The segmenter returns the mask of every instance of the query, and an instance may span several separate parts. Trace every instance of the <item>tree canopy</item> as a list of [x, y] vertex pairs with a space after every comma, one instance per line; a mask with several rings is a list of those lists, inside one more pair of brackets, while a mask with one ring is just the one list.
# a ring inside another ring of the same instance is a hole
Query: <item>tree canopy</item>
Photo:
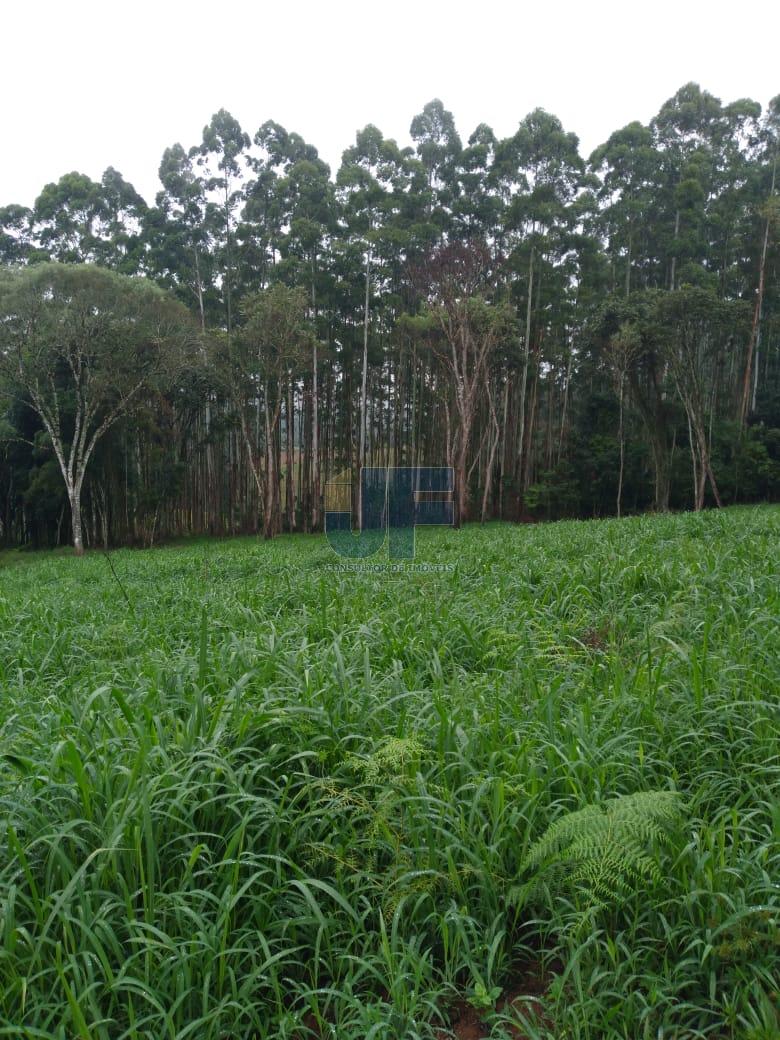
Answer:
[[780, 101], [722, 100], [690, 82], [662, 104], [655, 118], [616, 129], [586, 160], [574, 131], [541, 107], [519, 118], [515, 132], [500, 139], [485, 122], [463, 139], [446, 104], [434, 98], [410, 121], [411, 146], [401, 146], [372, 124], [359, 130], [334, 173], [305, 138], [268, 119], [252, 134], [223, 108], [206, 123], [199, 141], [167, 147], [159, 164], [160, 191], [150, 204], [112, 167], [98, 181], [74, 171], [45, 186], [30, 209], [10, 201], [0, 209], [0, 365], [5, 403], [0, 430], [0, 536], [11, 544], [147, 542], [166, 535], [319, 529], [330, 486], [352, 481], [354, 510], [363, 465], [453, 465], [459, 520], [552, 518], [692, 507], [776, 497], [780, 488], [780, 188], [777, 173]]

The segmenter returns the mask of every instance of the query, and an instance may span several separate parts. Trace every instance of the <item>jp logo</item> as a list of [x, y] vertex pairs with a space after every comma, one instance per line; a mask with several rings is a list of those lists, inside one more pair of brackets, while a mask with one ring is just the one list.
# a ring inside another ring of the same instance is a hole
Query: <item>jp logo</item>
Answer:
[[343, 558], [364, 559], [378, 552], [389, 537], [389, 558], [394, 559], [413, 559], [415, 543], [415, 527], [423, 525], [453, 525], [453, 467], [363, 467], [361, 474], [361, 501], [362, 522], [360, 531], [353, 534], [351, 528], [351, 515], [349, 511], [325, 510], [325, 533], [332, 548]]

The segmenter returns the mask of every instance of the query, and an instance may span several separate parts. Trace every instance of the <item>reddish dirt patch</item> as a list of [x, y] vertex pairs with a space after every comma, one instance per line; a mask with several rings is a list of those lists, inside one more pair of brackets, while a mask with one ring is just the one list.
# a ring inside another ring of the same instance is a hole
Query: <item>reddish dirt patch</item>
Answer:
[[607, 647], [610, 634], [609, 624], [605, 623], [597, 627], [592, 627], [586, 630], [580, 637], [580, 642], [589, 649], [597, 651], [603, 651]]
[[476, 1010], [464, 1001], [458, 1001], [450, 1007], [450, 1016], [452, 1023], [450, 1029], [440, 1029], [436, 1031], [437, 1040], [448, 1040], [453, 1036], [460, 1040], [479, 1040], [489, 1035], [480, 1016]]
[[[515, 1003], [527, 1016], [535, 1013], [538, 1021], [550, 1025], [549, 1020], [544, 1017], [540, 1001], [550, 984], [551, 976], [544, 972], [539, 963], [517, 966], [496, 1007], [498, 1014], [509, 1016]], [[437, 1040], [482, 1040], [490, 1036], [491, 1028], [485, 1021], [485, 1014], [478, 1011], [465, 1000], [458, 1000], [450, 1008], [450, 1028], [436, 1031]], [[526, 1035], [516, 1026], [503, 1022], [503, 1028], [513, 1040], [527, 1040]]]

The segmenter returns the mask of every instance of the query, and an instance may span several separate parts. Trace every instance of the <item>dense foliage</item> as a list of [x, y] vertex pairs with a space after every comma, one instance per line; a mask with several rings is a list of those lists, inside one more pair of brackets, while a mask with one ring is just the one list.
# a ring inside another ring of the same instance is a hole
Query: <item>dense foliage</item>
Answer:
[[[363, 464], [449, 464], [456, 468], [459, 518], [585, 516], [774, 498], [780, 485], [780, 265], [777, 161], [780, 103], [723, 102], [691, 83], [666, 102], [648, 126], [633, 121], [583, 160], [577, 137], [541, 108], [529, 113], [506, 140], [482, 123], [464, 144], [442, 102], [431, 101], [411, 123], [412, 147], [401, 147], [368, 125], [345, 152], [334, 180], [313, 146], [269, 120], [251, 138], [225, 110], [216, 113], [194, 146], [167, 148], [158, 171], [162, 188], [151, 206], [111, 167], [98, 182], [74, 172], [45, 187], [31, 209], [12, 204], [0, 209], [0, 260], [12, 278], [43, 261], [107, 267], [120, 276], [151, 279], [188, 307], [203, 340], [176, 381], [147, 388], [94, 449], [83, 485], [83, 536], [86, 544], [148, 542], [165, 535], [320, 529], [327, 482], [356, 476]], [[0, 423], [0, 532], [7, 543], [53, 544], [72, 538], [69, 497], [45, 423], [25, 395], [14, 395]], [[75, 438], [73, 407], [62, 409], [63, 438]]]
[[27, 1040], [316, 1040], [440, 1040], [464, 1002], [484, 1016], [493, 1037], [578, 1040], [673, 1037], [772, 1040], [780, 1033], [779, 705], [780, 510], [765, 505], [673, 516], [429, 531], [420, 535], [416, 570], [343, 573], [323, 537], [191, 542], [185, 546], [89, 555], [5, 553], [0, 559], [0, 791], [5, 847], [0, 862], [0, 1035]]

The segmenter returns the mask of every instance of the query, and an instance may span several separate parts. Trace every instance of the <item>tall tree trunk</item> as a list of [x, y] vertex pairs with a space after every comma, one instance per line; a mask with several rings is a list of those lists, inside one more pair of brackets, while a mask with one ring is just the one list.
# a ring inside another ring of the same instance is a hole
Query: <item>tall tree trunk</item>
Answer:
[[485, 475], [481, 514], [481, 523], [484, 524], [487, 516], [487, 508], [491, 490], [496, 451], [500, 432], [490, 385], [489, 376], [486, 382], [486, 390], [488, 398], [490, 419], [492, 428]]
[[315, 335], [313, 347], [312, 418], [311, 437], [312, 467], [312, 489], [311, 493], [312, 503], [311, 512], [312, 530], [319, 531], [320, 519], [320, 490], [321, 482], [320, 459], [319, 424], [318, 398], [319, 394], [318, 381], [318, 349]]
[[504, 519], [504, 489], [507, 467], [507, 456], [509, 440], [508, 433], [508, 421], [509, 393], [510, 383], [509, 372], [507, 372], [505, 379], [503, 404], [502, 425], [501, 430], [503, 434], [500, 468], [500, 473], [498, 513], [500, 519]]
[[703, 508], [704, 502], [704, 486], [708, 480], [717, 508], [722, 508], [722, 503], [712, 467], [707, 434], [700, 417], [696, 416], [694, 420], [695, 432], [699, 446], [701, 494], [699, 508]]
[[321, 483], [320, 464], [319, 421], [318, 399], [319, 395], [318, 378], [318, 345], [316, 324], [317, 320], [316, 299], [315, 295], [314, 256], [312, 256], [312, 273], [311, 296], [312, 315], [315, 326], [312, 348], [312, 417], [311, 440], [312, 463], [311, 520], [311, 530], [318, 531], [320, 523], [320, 487]]
[[573, 333], [569, 345], [565, 377], [564, 392], [561, 413], [558, 448], [557, 455], [557, 463], [560, 464], [562, 457], [567, 415], [573, 358], [574, 348], [574, 336]]
[[294, 454], [294, 424], [295, 420], [294, 391], [291, 378], [287, 387], [286, 411], [287, 415], [286, 438], [286, 469], [285, 492], [288, 531], [294, 531], [296, 526], [295, 511]]
[[624, 387], [625, 377], [621, 371], [619, 386], [619, 425], [618, 429], [619, 445], [619, 473], [616, 506], [617, 517], [621, 518], [622, 497], [624, 474], [625, 442], [624, 429]]
[[368, 359], [368, 343], [370, 314], [369, 310], [370, 298], [370, 278], [371, 248], [369, 244], [366, 255], [363, 342], [362, 370], [360, 408], [360, 420], [359, 447], [357, 471], [358, 491], [358, 525], [361, 531], [363, 527], [362, 470], [365, 459], [366, 431], [366, 410]]
[[[760, 341], [760, 329], [762, 316], [766, 266], [771, 218], [771, 213], [767, 212], [760, 261], [758, 287], [750, 336], [748, 346], [744, 373], [739, 415], [740, 426], [744, 427], [749, 410], [754, 410], [757, 390], [758, 356], [756, 356], [755, 371], [756, 376], [753, 380], [753, 390], [751, 399], [751, 379], [754, 351], [757, 353]], [[778, 150], [776, 146], [769, 197], [770, 203], [775, 190]]]
[[535, 431], [538, 408], [538, 391], [540, 371], [539, 350], [535, 353], [534, 372], [534, 377], [531, 396], [530, 409], [528, 416], [528, 428], [525, 440], [526, 447], [525, 452], [525, 464], [522, 470], [522, 486], [524, 500], [532, 479], [534, 460], [531, 451]]
[[468, 444], [469, 438], [468, 432], [462, 425], [456, 436], [457, 444], [455, 455], [455, 480], [457, 504], [456, 527], [460, 528], [466, 521], [468, 516], [468, 486], [467, 463]]
[[680, 218], [680, 213], [678, 208], [675, 215], [674, 238], [675, 248], [675, 252], [672, 257], [671, 264], [670, 288], [673, 292], [675, 290], [676, 272], [676, 246], [679, 234]]
[[265, 431], [266, 474], [265, 489], [265, 497], [263, 521], [264, 539], [272, 539], [274, 532], [275, 471], [275, 455], [270, 418], [270, 406], [267, 383], [264, 392], [265, 410], [264, 408]]
[[84, 555], [82, 514], [81, 497], [81, 488], [80, 483], [77, 483], [68, 488], [68, 495], [71, 512], [72, 535], [75, 555], [80, 556]]
[[226, 171], [225, 180], [225, 206], [226, 228], [226, 277], [225, 281], [226, 295], [227, 334], [229, 343], [232, 331], [232, 297], [231, 293], [232, 273], [231, 242], [230, 213], [230, 202], [229, 195], [230, 183]]
[[697, 444], [694, 439], [690, 413], [687, 413], [687, 421], [690, 451], [691, 453], [692, 475], [694, 494], [694, 510], [699, 511], [702, 507], [703, 503], [706, 475], [702, 469], [701, 481], [700, 483], [697, 455]]
[[519, 393], [518, 435], [518, 453], [516, 463], [516, 469], [519, 486], [522, 487], [522, 479], [524, 464], [525, 436], [525, 402], [527, 387], [528, 366], [529, 362], [531, 329], [535, 250], [532, 245], [530, 254], [528, 291], [524, 343], [521, 361], [521, 375]]
[[654, 466], [654, 508], [656, 512], [668, 512], [670, 497], [670, 471], [669, 456], [665, 442], [660, 434], [651, 433], [651, 449]]

